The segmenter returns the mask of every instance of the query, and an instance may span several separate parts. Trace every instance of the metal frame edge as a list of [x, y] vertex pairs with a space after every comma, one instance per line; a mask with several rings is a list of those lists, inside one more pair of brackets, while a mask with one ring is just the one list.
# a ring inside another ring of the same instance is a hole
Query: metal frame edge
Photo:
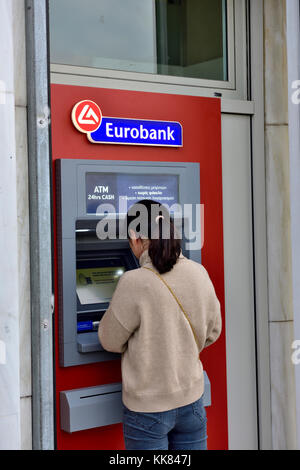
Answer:
[[52, 323], [52, 268], [51, 238], [50, 145], [49, 116], [49, 82], [48, 53], [47, 0], [25, 0], [26, 40], [26, 63], [28, 106], [28, 117], [29, 191], [30, 247], [31, 328], [32, 354], [32, 443], [33, 449], [46, 450], [54, 449], [54, 404], [53, 381], [53, 346]]
[[252, 134], [252, 172], [253, 228], [254, 250], [254, 270], [255, 275], [254, 282], [255, 289], [256, 335], [257, 379], [258, 423], [259, 449], [266, 450], [272, 449], [271, 397], [270, 357], [269, 338], [269, 316], [268, 293], [267, 252], [266, 198], [265, 148], [264, 125], [264, 34], [263, 24], [264, 16], [263, 4], [262, 0], [250, 0], [250, 60], [251, 98], [255, 103], [255, 113], [252, 118], [251, 130]]

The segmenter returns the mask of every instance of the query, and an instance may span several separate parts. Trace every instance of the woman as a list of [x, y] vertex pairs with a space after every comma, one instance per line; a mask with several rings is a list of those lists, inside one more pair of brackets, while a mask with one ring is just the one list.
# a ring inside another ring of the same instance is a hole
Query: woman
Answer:
[[[140, 268], [125, 273], [119, 281], [108, 309], [100, 322], [98, 333], [102, 346], [109, 351], [122, 353], [121, 367], [122, 371], [123, 428], [126, 450], [149, 449], [155, 450], [164, 449], [181, 450], [206, 449], [206, 413], [203, 404], [204, 381], [203, 370], [199, 355], [202, 349], [217, 340], [221, 331], [220, 305], [208, 274], [203, 266], [183, 256], [181, 250], [180, 239], [176, 238], [174, 224], [166, 208], [157, 202], [145, 200], [138, 203], [132, 207], [127, 215], [127, 224], [130, 247], [134, 254], [139, 260]], [[136, 220], [137, 214], [142, 215], [146, 214], [146, 218]]]

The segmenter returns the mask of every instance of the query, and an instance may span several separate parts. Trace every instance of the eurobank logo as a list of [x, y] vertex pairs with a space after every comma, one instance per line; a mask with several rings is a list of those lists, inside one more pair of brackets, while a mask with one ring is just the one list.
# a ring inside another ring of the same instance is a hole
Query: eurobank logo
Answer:
[[183, 147], [183, 131], [180, 122], [166, 121], [146, 120], [127, 118], [104, 117], [99, 106], [95, 102], [88, 100], [82, 100], [73, 107], [72, 114], [72, 121], [77, 130], [86, 134], [89, 141], [93, 143], [104, 144], [144, 145], [151, 146], [174, 147]]

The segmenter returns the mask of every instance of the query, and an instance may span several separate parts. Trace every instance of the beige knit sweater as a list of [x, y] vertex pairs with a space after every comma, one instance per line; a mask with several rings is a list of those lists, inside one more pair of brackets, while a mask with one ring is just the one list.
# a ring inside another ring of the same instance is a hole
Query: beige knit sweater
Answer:
[[156, 412], [165, 411], [190, 404], [202, 396], [204, 389], [203, 367], [198, 355], [202, 349], [217, 340], [221, 331], [220, 305], [212, 283], [207, 272], [203, 266], [186, 258], [181, 254], [172, 271], [162, 275], [178, 298], [187, 313], [194, 328], [201, 349], [199, 350], [189, 323], [169, 290], [153, 272], [142, 268], [143, 266], [153, 268], [148, 251], [144, 251], [139, 261], [141, 268], [126, 272], [119, 281], [109, 306], [100, 323], [98, 333], [102, 346], [109, 351], [122, 353], [121, 365], [122, 371], [122, 400], [126, 407], [133, 411], [144, 412]]

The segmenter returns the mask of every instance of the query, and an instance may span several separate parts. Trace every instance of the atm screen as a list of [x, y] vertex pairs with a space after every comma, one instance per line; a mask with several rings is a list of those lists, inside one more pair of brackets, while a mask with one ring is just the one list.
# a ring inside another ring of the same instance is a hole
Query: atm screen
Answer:
[[112, 266], [109, 267], [80, 268], [76, 270], [76, 291], [81, 305], [86, 305], [104, 303], [110, 301], [119, 279], [125, 271], [124, 266]]
[[132, 205], [140, 200], [147, 199], [153, 200], [169, 206], [179, 203], [179, 193], [178, 189], [179, 183], [178, 175], [165, 174], [121, 174], [99, 173], [86, 173], [86, 210], [87, 214], [96, 214], [102, 212], [101, 205], [106, 205], [105, 210], [108, 210], [107, 205], [113, 206], [115, 211], [119, 213], [125, 213]]

